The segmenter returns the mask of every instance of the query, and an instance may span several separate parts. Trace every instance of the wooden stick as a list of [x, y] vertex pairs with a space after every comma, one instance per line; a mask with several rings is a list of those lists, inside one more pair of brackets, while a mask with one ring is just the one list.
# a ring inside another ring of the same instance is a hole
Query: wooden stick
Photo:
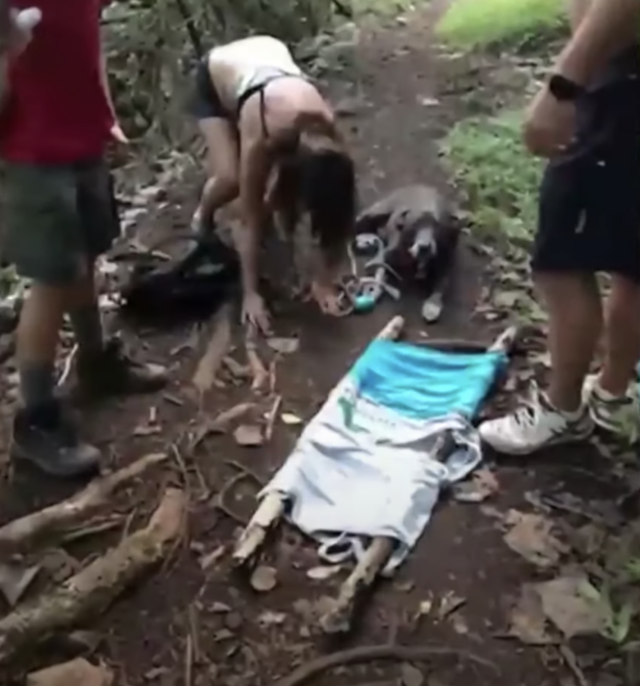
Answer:
[[90, 483], [83, 491], [66, 500], [25, 516], [9, 523], [0, 528], [0, 551], [5, 552], [24, 547], [36, 539], [52, 533], [62, 535], [80, 519], [84, 519], [97, 508], [109, 502], [114, 492], [123, 484], [143, 474], [147, 469], [167, 459], [167, 454], [149, 454], [122, 469], [104, 477], [99, 478]]
[[273, 686], [301, 686], [310, 681], [315, 677], [329, 670], [350, 665], [378, 661], [420, 662], [431, 661], [438, 657], [451, 657], [456, 659], [458, 663], [465, 660], [490, 670], [495, 674], [500, 674], [495, 664], [486, 659], [469, 652], [443, 646], [430, 645], [416, 646], [408, 646], [388, 644], [360, 646], [318, 657], [308, 662], [303, 663], [287, 676], [277, 681]]
[[187, 504], [184, 491], [177, 489], [168, 489], [146, 527], [125, 538], [119, 545], [97, 559], [68, 580], [63, 585], [4, 617], [0, 622], [0, 666], [5, 666], [25, 649], [31, 650], [54, 634], [67, 631], [108, 608], [118, 596], [143, 574], [159, 563], [174, 546], [176, 541], [182, 532]]
[[507, 354], [511, 353], [516, 343], [520, 333], [520, 328], [514, 325], [505, 330], [493, 343], [487, 350], [487, 352], [494, 352], [501, 351]]
[[337, 598], [333, 602], [331, 606], [320, 618], [320, 626], [325, 633], [330, 634], [348, 632], [351, 628], [351, 620], [356, 602], [364, 590], [370, 587], [388, 560], [396, 543], [393, 539], [384, 537], [375, 537], [367, 550], [350, 575], [342, 584]]
[[[285, 512], [288, 496], [284, 493], [272, 492], [265, 496], [246, 528], [241, 535], [236, 544], [233, 554], [233, 564], [238, 567], [244, 565], [253, 558], [263, 543], [270, 529], [276, 525]], [[395, 316], [380, 332], [376, 338], [390, 340], [398, 338], [404, 326], [404, 319], [400, 316]]]
[[231, 314], [230, 305], [224, 305], [214, 318], [213, 325], [213, 330], [205, 351], [199, 362], [192, 379], [192, 384], [201, 395], [210, 390], [214, 383], [218, 371], [223, 359], [230, 347], [232, 334], [230, 318]]
[[287, 501], [287, 494], [279, 492], [271, 492], [264, 497], [249, 523], [237, 541], [233, 554], [233, 564], [238, 567], [244, 565], [252, 559], [263, 543], [270, 529], [275, 526], [284, 513]]

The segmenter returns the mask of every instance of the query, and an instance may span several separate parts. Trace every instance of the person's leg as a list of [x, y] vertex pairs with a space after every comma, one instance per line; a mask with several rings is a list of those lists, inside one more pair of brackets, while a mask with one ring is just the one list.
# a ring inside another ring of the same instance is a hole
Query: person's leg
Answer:
[[547, 393], [536, 391], [531, 402], [507, 416], [483, 423], [479, 429], [483, 440], [502, 452], [514, 454], [527, 454], [553, 444], [585, 438], [592, 432], [593, 423], [581, 400], [582, 387], [600, 335], [602, 326], [601, 305], [592, 267], [592, 245], [585, 234], [589, 228], [585, 204], [588, 197], [579, 165], [570, 163], [559, 167], [552, 166], [546, 170], [540, 192], [539, 223], [532, 263], [537, 288], [547, 308], [549, 316], [548, 344], [551, 356], [550, 386]]
[[535, 277], [536, 287], [542, 298], [548, 314], [548, 344], [551, 360], [551, 372], [547, 394], [550, 402], [557, 410], [572, 415], [581, 410], [583, 384], [593, 358], [602, 329], [602, 304], [595, 275], [576, 273], [571, 274], [537, 273]]
[[215, 228], [215, 213], [222, 207], [231, 202], [239, 195], [239, 150], [236, 129], [230, 121], [220, 117], [210, 117], [199, 121], [199, 127], [206, 142], [208, 174], [194, 218], [196, 229], [209, 232]]
[[605, 309], [605, 329], [603, 339], [602, 369], [599, 375], [590, 377], [585, 385], [585, 393], [593, 420], [602, 428], [628, 438], [637, 438], [640, 434], [640, 404], [638, 395], [636, 367], [640, 358], [640, 196], [637, 191], [640, 181], [640, 169], [637, 161], [640, 151], [636, 151], [628, 160], [623, 156], [613, 156], [608, 165], [611, 186], [600, 210], [603, 223], [610, 227], [602, 243], [606, 241], [604, 270], [612, 273], [611, 290]]
[[77, 165], [76, 170], [78, 186], [78, 208], [86, 257], [84, 268], [71, 293], [68, 303], [68, 312], [78, 347], [77, 368], [80, 391], [91, 396], [126, 393], [141, 393], [157, 390], [166, 384], [166, 370], [159, 365], [146, 365], [135, 361], [126, 355], [118, 339], [106, 339], [103, 330], [95, 281], [95, 258], [110, 248], [113, 241], [119, 234], [119, 222], [114, 207], [110, 174], [106, 164], [101, 160]]
[[17, 338], [17, 354], [20, 377], [22, 404], [15, 417], [12, 450], [13, 457], [27, 459], [45, 471], [58, 476], [75, 476], [95, 471], [99, 464], [100, 454], [98, 450], [79, 441], [71, 424], [54, 396], [55, 378], [55, 361], [59, 332], [69, 300], [70, 286], [77, 278], [81, 251], [77, 220], [75, 180], [72, 171], [67, 167], [43, 168], [27, 165], [7, 165], [5, 178], [6, 204], [5, 248], [7, 258], [16, 265], [19, 275], [32, 280], [32, 285], [21, 312]]

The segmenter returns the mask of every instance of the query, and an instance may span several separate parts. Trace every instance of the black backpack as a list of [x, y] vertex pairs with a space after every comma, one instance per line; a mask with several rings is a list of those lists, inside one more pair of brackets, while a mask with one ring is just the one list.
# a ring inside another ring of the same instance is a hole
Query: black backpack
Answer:
[[[239, 283], [239, 262], [237, 252], [225, 244], [214, 234], [203, 235], [190, 232], [175, 235], [154, 245], [146, 252], [134, 253], [112, 258], [114, 262], [121, 261], [132, 262], [132, 267], [127, 280], [120, 292], [121, 312], [125, 316], [146, 320], [150, 323], [165, 324], [172, 322], [208, 318], [237, 291]], [[168, 259], [157, 252], [160, 248], [181, 241], [186, 241], [193, 244], [186, 254], [174, 259]]]

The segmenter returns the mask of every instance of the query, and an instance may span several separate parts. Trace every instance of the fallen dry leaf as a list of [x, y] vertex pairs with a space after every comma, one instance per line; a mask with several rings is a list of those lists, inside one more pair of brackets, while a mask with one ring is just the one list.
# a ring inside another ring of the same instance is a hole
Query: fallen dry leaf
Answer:
[[105, 665], [94, 666], [82, 657], [71, 661], [46, 668], [28, 675], [26, 681], [26, 686], [111, 686], [114, 682], [113, 674]]
[[527, 514], [514, 510], [510, 510], [505, 521], [511, 528], [504, 537], [506, 544], [514, 551], [533, 564], [541, 568], [550, 568], [557, 564], [561, 554], [568, 552], [567, 547], [552, 534], [553, 524], [550, 520], [538, 514]]
[[430, 614], [433, 607], [433, 599], [429, 598], [420, 602], [419, 607], [418, 614], [421, 616], [425, 616]]
[[293, 426], [295, 425], [299, 425], [303, 423], [302, 419], [296, 415], [292, 413], [285, 412], [281, 414], [281, 418], [284, 424]]
[[438, 614], [440, 620], [444, 620], [459, 609], [466, 603], [466, 599], [456, 596], [452, 591], [448, 591], [443, 597], [440, 603]]
[[0, 563], [0, 591], [6, 600], [10, 607], [14, 607], [20, 600], [26, 591], [35, 579], [41, 569], [41, 565], [28, 566], [24, 566], [17, 563]]
[[402, 663], [401, 668], [401, 682], [402, 686], [422, 686], [424, 683], [424, 677], [422, 671], [416, 667], [408, 663]]
[[575, 636], [597, 635], [604, 629], [604, 619], [602, 609], [598, 604], [591, 601], [584, 595], [583, 588], [588, 579], [582, 574], [573, 574], [561, 576], [549, 581], [536, 584], [535, 589], [539, 596], [543, 613], [562, 633], [567, 640]]
[[470, 503], [478, 503], [483, 502], [499, 490], [499, 484], [494, 474], [491, 470], [484, 468], [473, 473], [471, 480], [456, 485], [453, 494], [456, 501]]
[[521, 594], [517, 602], [511, 610], [509, 634], [519, 639], [527, 645], [546, 645], [553, 642], [546, 628], [546, 620], [539, 595], [534, 584], [524, 584], [521, 589]]
[[274, 337], [267, 339], [267, 343], [273, 351], [283, 354], [291, 354], [295, 352], [299, 349], [299, 339], [292, 337]]
[[257, 447], [262, 445], [264, 441], [261, 427], [257, 425], [243, 424], [238, 426], [234, 432], [234, 439], [238, 445], [245, 447]]
[[231, 607], [224, 603], [216, 601], [209, 608], [209, 612], [216, 614], [222, 614], [226, 613], [231, 612]]
[[271, 591], [277, 586], [277, 579], [276, 570], [272, 567], [260, 565], [256, 568], [251, 576], [250, 583], [254, 590], [262, 593]]
[[258, 617], [258, 623], [263, 626], [280, 625], [284, 623], [286, 619], [286, 613], [274, 612], [268, 610], [261, 613]]
[[341, 565], [334, 565], [330, 566], [326, 565], [324, 566], [320, 566], [314, 567], [308, 570], [306, 574], [308, 578], [315, 580], [325, 580], [333, 576], [341, 570]]
[[225, 545], [219, 545], [216, 549], [200, 558], [200, 565], [202, 570], [205, 571], [215, 564], [219, 560], [221, 559], [224, 554], [226, 550]]
[[145, 437], [161, 433], [161, 426], [158, 424], [145, 423], [137, 426], [132, 432], [132, 436], [137, 437]]

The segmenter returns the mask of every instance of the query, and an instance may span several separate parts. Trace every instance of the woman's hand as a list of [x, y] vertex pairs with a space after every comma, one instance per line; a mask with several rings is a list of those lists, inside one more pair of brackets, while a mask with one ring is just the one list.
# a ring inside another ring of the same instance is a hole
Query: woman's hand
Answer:
[[312, 283], [311, 290], [312, 296], [318, 304], [322, 312], [331, 316], [338, 317], [343, 316], [348, 313], [345, 309], [342, 291], [334, 284], [316, 280]]
[[267, 336], [271, 335], [270, 316], [263, 299], [258, 292], [256, 292], [246, 294], [243, 301], [242, 314], [242, 320], [244, 324], [249, 324], [255, 326], [263, 335]]

